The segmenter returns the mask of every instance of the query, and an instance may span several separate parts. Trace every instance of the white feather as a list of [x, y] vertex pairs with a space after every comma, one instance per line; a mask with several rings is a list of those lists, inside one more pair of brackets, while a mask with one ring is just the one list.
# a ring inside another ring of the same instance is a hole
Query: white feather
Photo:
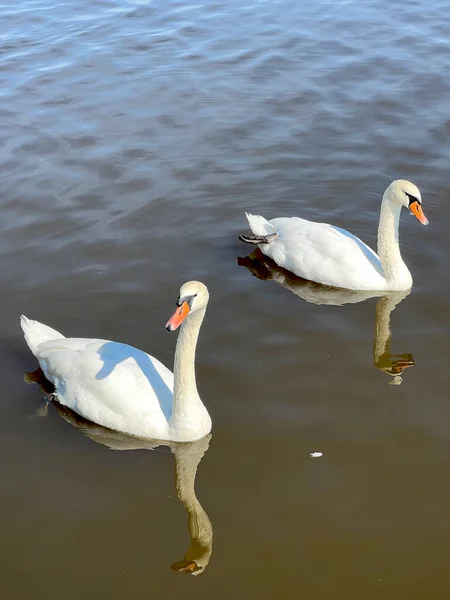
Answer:
[[249, 224], [249, 226], [254, 235], [266, 235], [277, 232], [276, 231], [275, 227], [268, 221], [263, 217], [259, 215], [253, 215], [249, 213], [245, 213]]
[[28, 319], [25, 315], [21, 315], [20, 320], [25, 339], [29, 348], [34, 355], [38, 345], [46, 341], [60, 339], [65, 339], [62, 334], [48, 326], [36, 321]]

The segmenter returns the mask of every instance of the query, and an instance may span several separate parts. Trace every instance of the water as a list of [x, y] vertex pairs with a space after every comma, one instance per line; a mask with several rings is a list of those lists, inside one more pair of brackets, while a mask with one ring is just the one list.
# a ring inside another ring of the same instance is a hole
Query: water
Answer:
[[[275, 598], [442, 598], [448, 596], [450, 415], [448, 398], [449, 308], [449, 91], [450, 27], [446, 2], [296, 2], [154, 2], [115, 0], [51, 3], [25, 0], [2, 3], [0, 49], [1, 345], [3, 400], [0, 404], [0, 500], [2, 531], [2, 588], [7, 599], [161, 598]], [[93, 434], [69, 425], [51, 405], [45, 418], [35, 417], [43, 392], [23, 382], [23, 373], [37, 366], [23, 341], [18, 321], [21, 312], [71, 335], [121, 340], [146, 350], [171, 366], [176, 338], [164, 331], [182, 283], [192, 277], [206, 282], [212, 297], [200, 338], [197, 363], [199, 390], [213, 418], [213, 434], [205, 449], [112, 451]], [[245, 267], [248, 250], [236, 237], [246, 229], [245, 210], [271, 217], [295, 214], [344, 226], [374, 246], [381, 194], [393, 178], [411, 178], [420, 187], [430, 227], [423, 228], [403, 211], [400, 234], [403, 255], [415, 279], [412, 293], [404, 298], [373, 299], [345, 304], [254, 260]], [[171, 565], [192, 570], [188, 505], [205, 536], [192, 541], [204, 568], [197, 578], [176, 573]], [[185, 484], [176, 488], [174, 460]], [[191, 495], [196, 463], [195, 493], [206, 519]]]

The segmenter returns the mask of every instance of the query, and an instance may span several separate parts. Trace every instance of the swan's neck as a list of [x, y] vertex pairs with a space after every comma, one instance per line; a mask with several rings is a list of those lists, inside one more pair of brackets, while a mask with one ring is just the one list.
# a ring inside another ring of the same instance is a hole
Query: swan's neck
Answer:
[[391, 200], [385, 195], [382, 202], [378, 232], [378, 253], [383, 270], [389, 289], [405, 289], [412, 286], [412, 279], [409, 271], [402, 259], [399, 246], [398, 235], [399, 223], [401, 208], [401, 204]]
[[171, 421], [172, 427], [181, 421], [189, 422], [196, 419], [196, 408], [206, 410], [201, 401], [197, 390], [195, 372], [195, 354], [199, 332], [205, 313], [205, 308], [195, 312], [187, 317], [181, 328], [176, 347], [174, 363], [174, 383], [173, 406]]

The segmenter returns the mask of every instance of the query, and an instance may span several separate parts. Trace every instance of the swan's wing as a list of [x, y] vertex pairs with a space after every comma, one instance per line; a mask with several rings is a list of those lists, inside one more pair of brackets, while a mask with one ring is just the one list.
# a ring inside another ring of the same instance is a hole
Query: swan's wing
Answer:
[[357, 237], [347, 231], [328, 224], [311, 222], [300, 218], [278, 218], [270, 221], [274, 226], [279, 235], [277, 239], [261, 248], [264, 253], [270, 257], [279, 265], [305, 279], [336, 287], [345, 287], [357, 289], [383, 289], [385, 282], [380, 261], [376, 253]]
[[147, 437], [151, 435], [160, 439], [166, 429], [171, 416], [173, 395], [173, 374], [160, 361], [141, 351], [128, 345], [104, 340], [72, 338], [47, 341], [39, 345], [36, 350], [36, 356], [47, 378], [54, 383], [58, 399], [61, 403], [87, 419], [109, 428]]

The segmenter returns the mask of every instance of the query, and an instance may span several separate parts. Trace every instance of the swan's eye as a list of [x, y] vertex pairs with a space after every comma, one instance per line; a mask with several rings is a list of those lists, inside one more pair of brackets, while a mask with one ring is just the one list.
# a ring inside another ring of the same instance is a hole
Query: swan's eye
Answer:
[[420, 200], [416, 197], [406, 192], [405, 193], [409, 200], [409, 204], [413, 204], [411, 203], [416, 202], [420, 205], [421, 204], [421, 200]]

